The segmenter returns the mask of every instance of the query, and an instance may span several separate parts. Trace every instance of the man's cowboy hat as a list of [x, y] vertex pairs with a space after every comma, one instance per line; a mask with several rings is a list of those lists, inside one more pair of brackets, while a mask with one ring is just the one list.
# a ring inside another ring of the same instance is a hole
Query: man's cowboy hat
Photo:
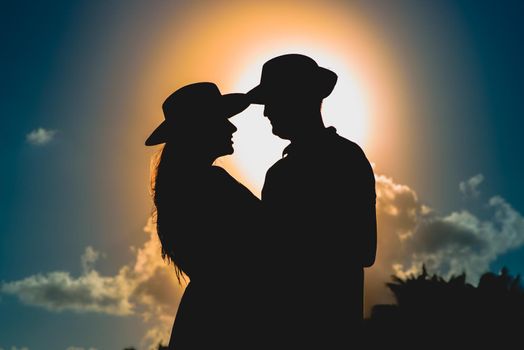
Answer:
[[260, 104], [264, 104], [276, 97], [282, 99], [289, 97], [298, 96], [304, 98], [310, 97], [323, 99], [331, 93], [337, 81], [337, 75], [330, 70], [319, 66], [313, 59], [307, 56], [299, 54], [286, 54], [274, 58], [268, 61], [263, 65], [260, 84], [247, 93], [249, 99], [251, 103]]
[[145, 142], [146, 147], [167, 142], [174, 134], [187, 132], [189, 128], [197, 128], [211, 118], [229, 118], [243, 111], [249, 106], [249, 102], [244, 94], [239, 93], [222, 95], [218, 88], [214, 83], [208, 82], [200, 82], [184, 86], [177, 90], [168, 97], [164, 102], [162, 106], [165, 120], [155, 129]]

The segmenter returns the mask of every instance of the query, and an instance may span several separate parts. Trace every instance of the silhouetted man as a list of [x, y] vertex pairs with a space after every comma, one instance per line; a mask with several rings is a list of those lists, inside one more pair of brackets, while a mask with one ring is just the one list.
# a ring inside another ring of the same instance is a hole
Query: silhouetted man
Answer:
[[284, 157], [275, 163], [267, 172], [262, 194], [262, 202], [267, 214], [270, 247], [267, 255], [274, 289], [272, 293], [268, 293], [271, 317], [268, 323], [275, 341], [271, 348], [322, 348], [350, 348], [358, 340], [363, 314], [363, 268], [374, 264], [376, 248], [375, 184], [372, 169], [364, 153], [358, 145], [338, 135], [333, 127], [325, 128], [321, 114], [321, 101], [332, 92], [337, 80], [336, 73], [318, 66], [313, 59], [302, 55], [290, 54], [273, 58], [263, 65], [260, 84], [248, 93], [252, 103], [265, 104], [264, 115], [270, 120], [274, 135], [292, 141], [284, 151]]

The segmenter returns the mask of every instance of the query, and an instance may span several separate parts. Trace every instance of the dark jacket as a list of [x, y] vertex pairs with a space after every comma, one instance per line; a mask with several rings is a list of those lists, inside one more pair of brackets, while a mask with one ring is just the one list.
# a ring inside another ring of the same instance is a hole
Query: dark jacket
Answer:
[[310, 346], [317, 343], [324, 348], [331, 341], [339, 348], [344, 348], [353, 326], [357, 327], [362, 319], [363, 289], [363, 268], [373, 264], [376, 250], [375, 182], [372, 169], [362, 149], [356, 144], [338, 135], [334, 128], [327, 128], [303, 144], [292, 144], [286, 148], [284, 157], [278, 161], [268, 170], [262, 193], [262, 203], [270, 225], [268, 232], [270, 241], [275, 242], [270, 266], [275, 273], [274, 313], [279, 314], [276, 331], [292, 345]]

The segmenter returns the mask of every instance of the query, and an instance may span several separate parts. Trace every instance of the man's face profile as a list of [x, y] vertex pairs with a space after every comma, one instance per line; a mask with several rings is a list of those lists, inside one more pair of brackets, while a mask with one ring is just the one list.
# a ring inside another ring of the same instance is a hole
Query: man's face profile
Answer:
[[296, 125], [297, 106], [300, 105], [296, 102], [290, 101], [278, 97], [270, 100], [265, 104], [264, 111], [264, 116], [268, 118], [272, 126], [272, 130], [273, 134], [283, 139], [292, 139]]
[[268, 118], [272, 126], [272, 130], [273, 134], [283, 139], [291, 140], [304, 129], [304, 125], [309, 121], [305, 119], [319, 113], [321, 101], [318, 97], [307, 94], [297, 94], [292, 96], [279, 95], [268, 99], [264, 108], [264, 116]]

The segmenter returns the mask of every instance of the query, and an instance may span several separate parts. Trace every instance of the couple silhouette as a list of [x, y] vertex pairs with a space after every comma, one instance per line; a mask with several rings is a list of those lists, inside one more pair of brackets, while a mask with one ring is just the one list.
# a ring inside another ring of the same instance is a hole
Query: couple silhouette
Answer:
[[[376, 248], [375, 180], [369, 161], [358, 145], [338, 135], [335, 128], [325, 126], [321, 114], [322, 101], [332, 92], [337, 80], [335, 73], [318, 65], [312, 58], [297, 53], [274, 57], [263, 65], [260, 84], [248, 92], [222, 95], [215, 84], [208, 82], [191, 84], [178, 89], [166, 99], [162, 106], [165, 119], [145, 141], [148, 146], [164, 143], [154, 178], [154, 199], [157, 229], [162, 247], [162, 256], [174, 263], [179, 280], [184, 272], [190, 279], [178, 309], [168, 349], [336, 349], [358, 347], [362, 324], [364, 268], [374, 264]], [[291, 141], [282, 156], [267, 172], [260, 200], [222, 168], [212, 164], [218, 157], [233, 153], [232, 135], [237, 129], [228, 119], [254, 104], [264, 104], [264, 115], [271, 122], [273, 135]]]

